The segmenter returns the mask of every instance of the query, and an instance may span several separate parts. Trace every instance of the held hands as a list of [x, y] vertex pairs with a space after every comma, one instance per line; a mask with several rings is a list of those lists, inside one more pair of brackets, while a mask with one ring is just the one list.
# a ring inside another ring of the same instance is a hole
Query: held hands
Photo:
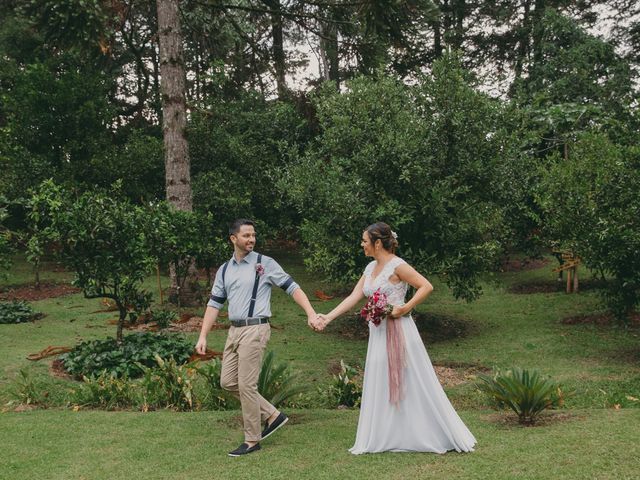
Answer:
[[322, 314], [316, 314], [315, 317], [309, 316], [308, 319], [308, 325], [315, 331], [319, 332], [323, 330], [330, 321]]
[[327, 325], [330, 321], [325, 314], [317, 314], [316, 321], [316, 326], [315, 330], [319, 332], [323, 330]]

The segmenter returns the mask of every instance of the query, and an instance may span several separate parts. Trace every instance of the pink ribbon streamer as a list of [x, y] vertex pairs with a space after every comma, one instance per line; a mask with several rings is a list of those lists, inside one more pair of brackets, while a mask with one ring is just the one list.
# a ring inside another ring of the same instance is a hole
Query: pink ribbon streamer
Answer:
[[400, 319], [393, 319], [389, 317], [387, 320], [386, 339], [388, 362], [389, 396], [390, 403], [397, 406], [402, 399], [404, 394], [403, 384], [404, 370], [406, 366], [405, 345], [405, 340], [403, 330], [400, 324]]

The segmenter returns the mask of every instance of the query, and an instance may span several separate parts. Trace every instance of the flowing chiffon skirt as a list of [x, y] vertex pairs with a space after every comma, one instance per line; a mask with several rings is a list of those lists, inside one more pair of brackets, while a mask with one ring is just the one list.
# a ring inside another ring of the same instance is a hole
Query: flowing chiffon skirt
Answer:
[[473, 451], [476, 440], [457, 414], [447, 397], [437, 377], [416, 326], [411, 317], [407, 316], [398, 320], [402, 326], [406, 343], [406, 368], [404, 372], [403, 398], [397, 406], [389, 402], [388, 364], [386, 348], [386, 319], [378, 327], [371, 325], [364, 375], [363, 393], [355, 443], [349, 451], [356, 454], [390, 451], [399, 452], [409, 451], [443, 453], [448, 451], [467, 452]]

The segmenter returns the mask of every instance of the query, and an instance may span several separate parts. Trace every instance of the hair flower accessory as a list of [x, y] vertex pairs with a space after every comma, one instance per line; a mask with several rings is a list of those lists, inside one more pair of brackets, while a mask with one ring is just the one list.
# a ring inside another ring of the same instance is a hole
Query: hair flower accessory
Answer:
[[256, 273], [258, 276], [262, 276], [263, 275], [265, 270], [263, 265], [261, 263], [257, 263], [255, 267]]
[[393, 238], [397, 240], [398, 236], [396, 232], [395, 231], [391, 231], [391, 234]]

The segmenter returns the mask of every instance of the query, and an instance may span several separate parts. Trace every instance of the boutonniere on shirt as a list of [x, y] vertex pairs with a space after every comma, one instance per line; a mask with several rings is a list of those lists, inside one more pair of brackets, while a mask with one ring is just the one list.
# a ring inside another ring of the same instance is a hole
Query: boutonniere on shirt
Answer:
[[256, 269], [256, 273], [258, 276], [262, 276], [264, 273], [264, 267], [261, 263], [257, 263], [255, 269]]

